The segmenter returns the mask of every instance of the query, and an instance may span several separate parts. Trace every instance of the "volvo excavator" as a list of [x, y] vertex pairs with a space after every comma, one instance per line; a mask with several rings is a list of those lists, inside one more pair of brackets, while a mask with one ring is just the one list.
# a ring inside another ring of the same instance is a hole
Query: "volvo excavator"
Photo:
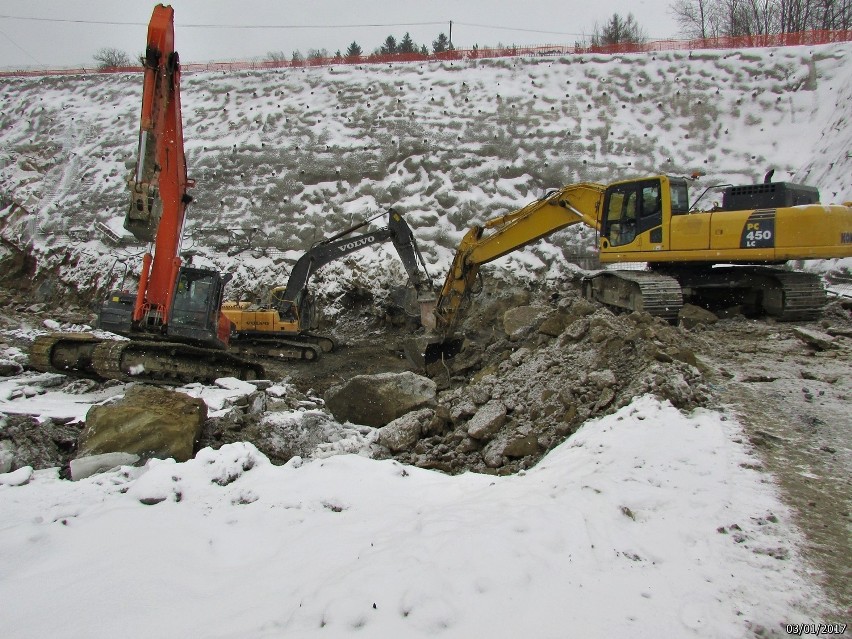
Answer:
[[405, 268], [421, 309], [421, 321], [430, 321], [436, 300], [430, 278], [410, 227], [397, 211], [390, 209], [387, 213], [387, 227], [355, 236], [350, 234], [366, 226], [375, 218], [369, 219], [315, 244], [298, 259], [291, 272], [286, 287], [273, 287], [267, 305], [259, 307], [246, 302], [225, 302], [223, 312], [233, 324], [232, 347], [266, 357], [290, 357], [307, 360], [316, 360], [322, 352], [334, 351], [338, 343], [330, 336], [315, 333], [318, 323], [309, 284], [313, 275], [326, 264], [371, 246], [391, 240]]
[[407, 344], [408, 357], [421, 366], [458, 353], [462, 342], [454, 334], [475, 285], [481, 266], [573, 224], [582, 223], [596, 230], [600, 262], [604, 265], [631, 262], [646, 262], [645, 270], [605, 269], [587, 274], [581, 283], [584, 297], [625, 311], [643, 311], [673, 322], [686, 301], [713, 309], [740, 305], [745, 313], [766, 314], [782, 321], [811, 320], [820, 316], [827, 294], [818, 275], [780, 268], [786, 261], [852, 257], [852, 203], [821, 205], [817, 188], [788, 182], [771, 182], [769, 173], [763, 183], [738, 186], [730, 184], [711, 187], [722, 193], [722, 201], [710, 210], [700, 210], [699, 199], [689, 204], [689, 178], [660, 175], [627, 180], [607, 185], [589, 182], [564, 186], [517, 210], [470, 228], [460, 243], [436, 303], [434, 335]]
[[138, 240], [154, 244], [143, 257], [137, 293], [111, 292], [100, 313], [100, 327], [130, 339], [102, 339], [90, 334], [54, 334], [37, 337], [29, 353], [30, 365], [39, 371], [72, 372], [99, 378], [178, 384], [194, 381], [208, 381], [227, 376], [250, 380], [264, 376], [264, 367], [229, 353], [231, 322], [221, 311], [225, 278], [218, 272], [182, 264], [180, 250], [186, 207], [193, 199], [186, 191], [195, 184], [188, 179], [184, 151], [180, 102], [180, 66], [178, 53], [174, 49], [174, 20], [172, 7], [156, 5], [149, 24], [144, 62], [144, 75], [138, 151], [134, 171], [128, 180], [131, 198], [124, 225]]

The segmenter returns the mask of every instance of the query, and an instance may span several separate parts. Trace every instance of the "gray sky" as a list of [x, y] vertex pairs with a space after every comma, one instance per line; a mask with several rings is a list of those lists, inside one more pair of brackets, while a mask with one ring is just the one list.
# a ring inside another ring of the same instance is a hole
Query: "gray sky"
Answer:
[[[678, 29], [667, 10], [671, 0], [601, 0], [592, 3], [573, 0], [430, 0], [418, 2], [395, 0], [305, 0], [298, 2], [267, 0], [171, 0], [175, 10], [176, 46], [183, 62], [262, 58], [270, 51], [283, 51], [289, 56], [295, 49], [306, 55], [308, 49], [344, 50], [355, 40], [367, 54], [375, 49], [392, 33], [398, 40], [408, 31], [416, 43], [429, 46], [440, 32], [447, 33], [453, 20], [453, 44], [458, 48], [504, 44], [572, 44], [580, 35], [591, 33], [596, 22], [604, 22], [614, 11], [623, 15], [632, 12], [651, 39], [675, 37]], [[122, 49], [135, 58], [144, 49], [147, 25], [156, 2], [121, 0], [0, 0], [0, 68], [20, 68], [28, 66], [93, 66], [92, 56], [101, 46]], [[26, 20], [18, 18], [38, 18], [51, 20]]]

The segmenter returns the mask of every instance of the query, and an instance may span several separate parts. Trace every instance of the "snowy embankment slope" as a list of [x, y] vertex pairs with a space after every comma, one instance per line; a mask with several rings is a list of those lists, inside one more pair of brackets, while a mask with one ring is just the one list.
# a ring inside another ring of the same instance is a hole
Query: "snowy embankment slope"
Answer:
[[[235, 274], [231, 294], [257, 293], [263, 287], [283, 282], [294, 259], [313, 242], [392, 205], [405, 214], [434, 273], [443, 274], [462, 233], [472, 224], [518, 208], [554, 186], [585, 180], [608, 182], [645, 174], [706, 172], [696, 188], [720, 182], [759, 182], [768, 168], [775, 168], [775, 179], [805, 181], [819, 187], [826, 203], [852, 199], [852, 129], [847, 122], [852, 99], [852, 43], [825, 46], [528, 59], [497, 59], [443, 63], [328, 67], [257, 72], [186, 74], [183, 79], [182, 98], [189, 173], [196, 180], [184, 247], [200, 252], [199, 260]], [[6, 204], [18, 202], [32, 214], [4, 212], [0, 225], [3, 238], [22, 246], [32, 242], [42, 269], [54, 269], [69, 287], [99, 296], [121, 282], [125, 267], [138, 272], [138, 248], [117, 249], [104, 243], [109, 230], [119, 233], [127, 200], [124, 163], [136, 154], [141, 83], [139, 74], [9, 79], [0, 92], [0, 187]], [[497, 268], [530, 277], [557, 276], [567, 256], [588, 250], [592, 233], [574, 226], [502, 259]], [[392, 252], [380, 247], [349, 257], [350, 268], [318, 280], [380, 276], [397, 283], [401, 274], [383, 275], [383, 265], [397, 260]]]
[[643, 398], [612, 415], [586, 424], [574, 438], [552, 451], [535, 469], [517, 476], [448, 475], [350, 455], [274, 467], [248, 443], [204, 450], [184, 464], [152, 461], [143, 469], [127, 468], [73, 483], [56, 479], [54, 471], [38, 471], [26, 486], [0, 486], [0, 556], [0, 600], [4, 601], [3, 623], [6, 636], [41, 637], [59, 633], [69, 637], [251, 637], [367, 635], [371, 637], [567, 637], [744, 637], [763, 628], [781, 634], [785, 622], [809, 620], [796, 610], [814, 597], [803, 578], [788, 514], [739, 441], [739, 425], [704, 410], [689, 417], [655, 399]]

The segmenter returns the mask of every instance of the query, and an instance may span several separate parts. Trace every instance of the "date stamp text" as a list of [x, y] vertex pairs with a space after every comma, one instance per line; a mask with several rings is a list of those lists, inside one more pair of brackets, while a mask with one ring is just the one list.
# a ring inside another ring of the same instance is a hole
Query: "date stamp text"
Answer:
[[819, 636], [844, 635], [847, 628], [847, 623], [792, 623], [790, 624], [785, 624], [785, 630], [788, 635], [799, 636]]

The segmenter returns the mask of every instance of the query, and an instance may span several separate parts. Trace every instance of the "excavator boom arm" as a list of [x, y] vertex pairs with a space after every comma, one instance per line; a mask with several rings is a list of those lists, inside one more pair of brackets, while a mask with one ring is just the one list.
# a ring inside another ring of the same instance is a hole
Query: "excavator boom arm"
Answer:
[[311, 278], [316, 271], [329, 263], [370, 246], [382, 243], [391, 239], [410, 278], [419, 295], [425, 295], [431, 287], [431, 283], [412, 231], [402, 216], [392, 208], [388, 212], [388, 226], [376, 231], [355, 236], [343, 237], [338, 235], [318, 243], [301, 256], [293, 267], [281, 300], [290, 302], [304, 300], [306, 296], [300, 294], [306, 289]]
[[564, 187], [509, 214], [488, 220], [484, 225], [472, 227], [461, 241], [439, 296], [435, 313], [438, 332], [445, 338], [454, 332], [458, 322], [461, 309], [468, 298], [477, 278], [479, 267], [566, 227], [578, 223], [583, 223], [595, 229], [600, 227], [600, 206], [606, 189], [605, 185], [594, 183], [580, 183]]
[[153, 312], [159, 316], [163, 324], [168, 324], [168, 315], [180, 264], [179, 252], [186, 206], [191, 199], [186, 190], [193, 183], [187, 178], [180, 105], [180, 67], [178, 54], [174, 49], [174, 12], [170, 6], [156, 5], [149, 24], [144, 64], [144, 75], [138, 151], [135, 169], [128, 180], [131, 200], [125, 219], [125, 227], [139, 240], [154, 243], [153, 255], [148, 257], [140, 279], [138, 299], [134, 309], [134, 321], [140, 321], [145, 313]]

